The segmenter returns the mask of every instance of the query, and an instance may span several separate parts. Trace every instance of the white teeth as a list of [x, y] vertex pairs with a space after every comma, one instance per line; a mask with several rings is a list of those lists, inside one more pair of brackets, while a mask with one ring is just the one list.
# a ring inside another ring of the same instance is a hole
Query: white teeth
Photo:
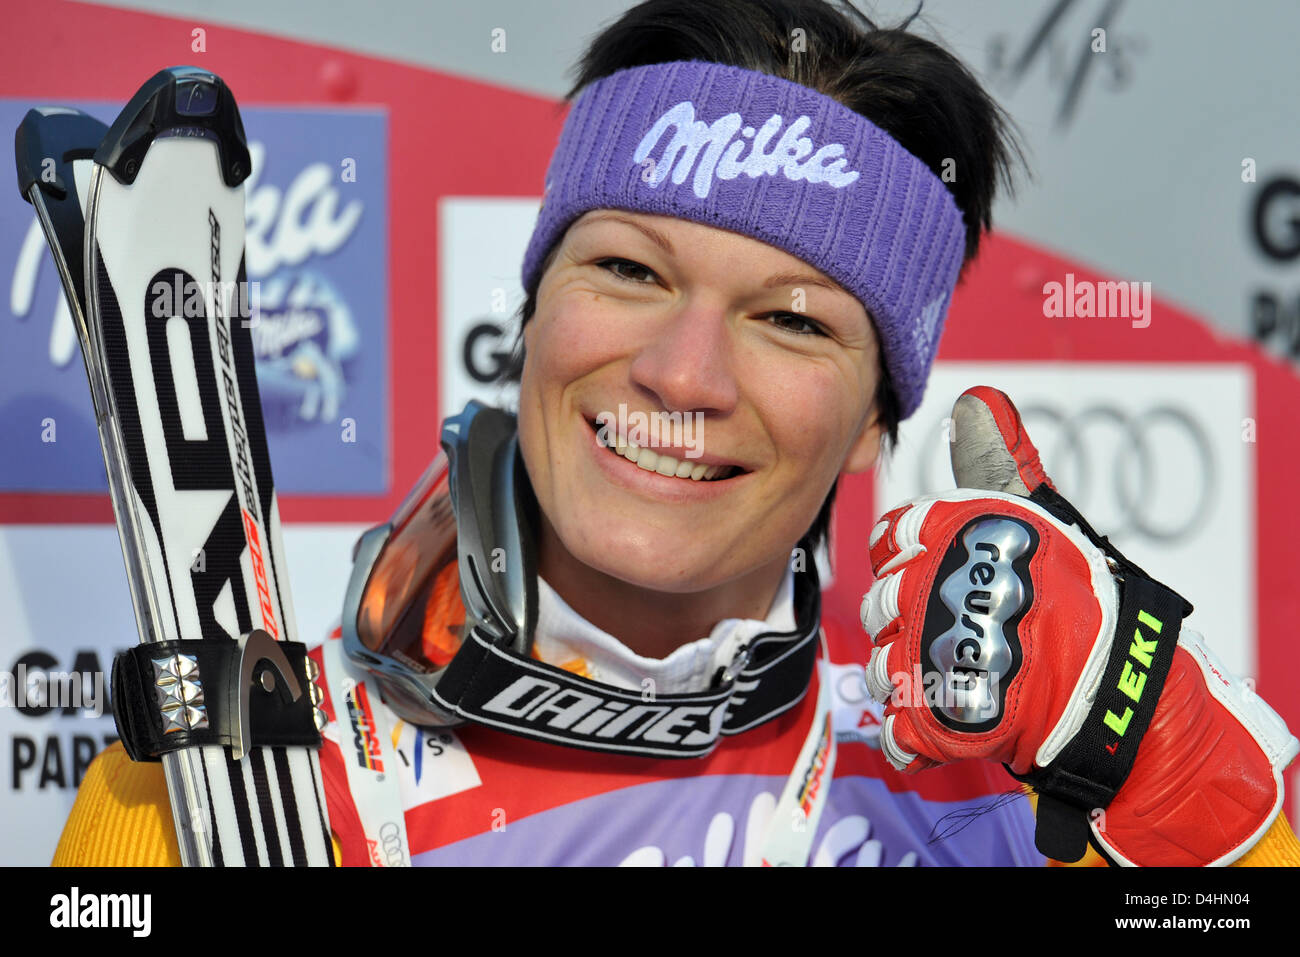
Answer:
[[613, 444], [605, 446], [612, 451], [626, 458], [644, 470], [656, 472], [665, 476], [689, 479], [695, 481], [715, 479], [729, 470], [727, 466], [708, 466], [704, 464], [681, 460], [648, 448], [642, 448], [616, 435]]

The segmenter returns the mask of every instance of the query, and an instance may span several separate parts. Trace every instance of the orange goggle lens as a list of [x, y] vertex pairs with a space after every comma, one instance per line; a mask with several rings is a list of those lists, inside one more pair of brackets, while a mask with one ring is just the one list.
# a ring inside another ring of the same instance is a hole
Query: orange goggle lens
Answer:
[[461, 645], [465, 615], [458, 584], [456, 527], [448, 486], [448, 472], [445, 456], [439, 454], [399, 508], [393, 519], [393, 531], [374, 562], [359, 608], [356, 625], [358, 637], [368, 650], [399, 660], [427, 674], [445, 667]]

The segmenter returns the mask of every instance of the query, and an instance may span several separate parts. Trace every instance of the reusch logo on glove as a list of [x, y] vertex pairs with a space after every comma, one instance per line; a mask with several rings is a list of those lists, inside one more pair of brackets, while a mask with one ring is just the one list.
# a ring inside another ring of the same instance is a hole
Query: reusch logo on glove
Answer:
[[931, 591], [921, 646], [924, 686], [942, 688], [942, 694], [926, 696], [936, 720], [955, 731], [984, 732], [995, 727], [1003, 715], [1006, 689], [1020, 668], [1022, 653], [1017, 627], [1034, 600], [1028, 565], [1040, 542], [1036, 531], [1027, 523], [1004, 516], [982, 516], [968, 523], [954, 539], [936, 575], [939, 587]]

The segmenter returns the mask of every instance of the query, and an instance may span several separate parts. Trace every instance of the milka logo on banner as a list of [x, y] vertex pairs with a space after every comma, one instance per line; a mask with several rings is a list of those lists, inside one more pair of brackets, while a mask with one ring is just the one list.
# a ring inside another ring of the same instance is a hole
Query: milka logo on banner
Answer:
[[[715, 176], [722, 180], [731, 180], [744, 173], [753, 178], [781, 173], [791, 181], [806, 180], [811, 183], [826, 183], [835, 188], [844, 188], [860, 177], [857, 171], [846, 170], [845, 147], [833, 142], [813, 151], [813, 142], [802, 135], [812, 123], [806, 115], [799, 116], [786, 130], [770, 153], [764, 150], [785, 121], [775, 113], [757, 131], [751, 126], [744, 126], [740, 113], [730, 113], [709, 124], [696, 120], [694, 103], [682, 101], [662, 114], [641, 139], [633, 153], [633, 163], [643, 165], [650, 159], [645, 182], [656, 188], [671, 174], [674, 183], [680, 185], [694, 166], [693, 192], [700, 198], [707, 198]], [[653, 160], [650, 154], [670, 128], [674, 131], [658, 160]], [[745, 139], [752, 139], [751, 149], [743, 160], [738, 159], [745, 146]], [[735, 139], [738, 132], [743, 139]]]
[[[194, 203], [193, 217], [168, 203], [176, 232], [160, 239], [153, 269], [135, 264], [114, 277], [124, 309], [143, 310], [147, 325], [169, 325], [171, 315], [185, 318], [193, 331], [197, 318], [214, 316], [218, 300], [228, 326], [251, 338], [266, 432], [277, 453], [276, 477], [282, 493], [325, 495], [380, 494], [388, 488], [387, 462], [391, 443], [389, 361], [389, 116], [384, 109], [289, 107], [246, 108], [243, 119], [250, 141], [251, 174], [228, 198], [242, 203], [244, 270], [231, 243], [236, 224], [222, 219], [225, 258], [221, 286], [209, 285], [206, 210], [189, 177], [182, 197]], [[0, 408], [37, 410], [40, 414], [0, 416], [0, 487], [2, 491], [98, 492], [106, 487], [99, 438], [74, 326], [52, 257], [30, 205], [14, 202], [0, 209], [0, 260], [11, 267], [0, 281], [6, 296], [0, 319], [6, 327], [0, 347]], [[16, 129], [30, 103], [0, 97], [0, 124]], [[116, 111], [109, 103], [68, 104], [109, 120]], [[90, 161], [76, 160], [74, 178], [84, 195]], [[340, 442], [353, 446], [353, 454], [336, 455]], [[321, 469], [318, 462], [333, 455], [334, 468]], [[214, 324], [205, 327], [216, 351]]]
[[[245, 186], [247, 269], [249, 276], [266, 276], [282, 268], [300, 264], [313, 256], [324, 257], [336, 252], [356, 229], [363, 213], [363, 201], [355, 198], [343, 203], [343, 194], [333, 182], [335, 172], [325, 163], [311, 163], [299, 171], [285, 189], [259, 181], [266, 157], [266, 147], [257, 141], [248, 144], [253, 168]], [[47, 258], [45, 238], [38, 221], [33, 217], [20, 249], [11, 282], [10, 297], [13, 314], [22, 318], [31, 310], [40, 268]], [[49, 359], [57, 369], [66, 366], [76, 356], [77, 342], [69, 309], [60, 295], [49, 342]], [[177, 301], [178, 307], [187, 300], [182, 295]]]

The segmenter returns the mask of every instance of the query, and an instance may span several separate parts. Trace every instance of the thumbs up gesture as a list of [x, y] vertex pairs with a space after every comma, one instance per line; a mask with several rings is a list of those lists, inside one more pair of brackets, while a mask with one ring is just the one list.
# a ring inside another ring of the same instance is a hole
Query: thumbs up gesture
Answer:
[[908, 772], [971, 757], [995, 759], [1038, 790], [1038, 849], [1057, 860], [1078, 860], [1090, 839], [1112, 862], [1151, 865], [1226, 864], [1238, 858], [1256, 842], [1280, 812], [1283, 791], [1280, 772], [1300, 749], [1276, 713], [1224, 669], [1198, 635], [1180, 626], [1192, 606], [1121, 555], [1053, 487], [1009, 397], [983, 385], [964, 392], [952, 411], [952, 458], [957, 490], [913, 500], [887, 512], [870, 532], [869, 547], [875, 580], [862, 605], [862, 622], [875, 645], [867, 670], [868, 689], [886, 706], [880, 746], [893, 765]]

